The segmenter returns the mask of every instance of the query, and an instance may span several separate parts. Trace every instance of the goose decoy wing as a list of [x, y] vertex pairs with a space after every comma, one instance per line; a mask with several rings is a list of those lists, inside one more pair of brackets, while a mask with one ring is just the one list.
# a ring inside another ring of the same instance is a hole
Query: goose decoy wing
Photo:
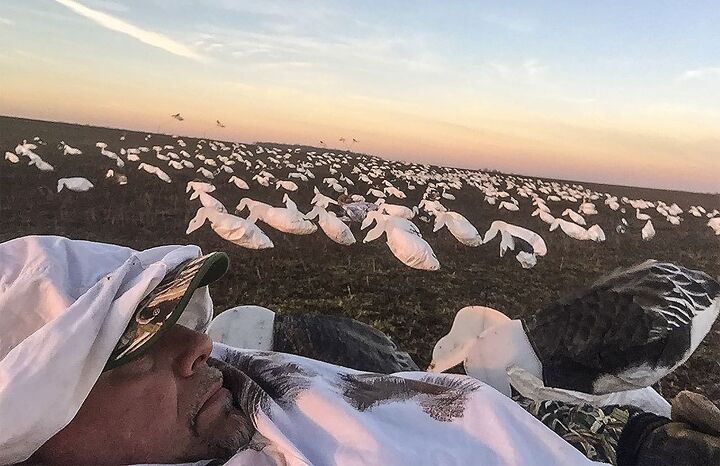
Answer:
[[697, 347], [709, 330], [720, 309], [720, 284], [705, 273], [688, 269], [669, 263], [647, 261], [641, 264], [613, 272], [603, 277], [588, 288], [564, 298], [523, 320], [525, 330], [543, 366], [543, 376], [546, 386], [571, 389], [591, 393], [604, 393], [642, 387], [652, 384], [684, 362]]

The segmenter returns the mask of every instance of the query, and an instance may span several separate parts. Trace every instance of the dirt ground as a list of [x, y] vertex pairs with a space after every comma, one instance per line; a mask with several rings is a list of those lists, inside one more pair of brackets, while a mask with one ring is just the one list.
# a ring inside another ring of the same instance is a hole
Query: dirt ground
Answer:
[[[436, 273], [410, 269], [394, 258], [382, 240], [348, 247], [335, 244], [320, 231], [310, 236], [294, 236], [263, 228], [275, 244], [274, 249], [257, 251], [243, 249], [221, 239], [207, 226], [186, 237], [184, 231], [199, 205], [185, 194], [185, 182], [195, 177], [194, 172], [184, 173], [165, 168], [175, 181], [168, 185], [130, 163], [120, 170], [94, 146], [97, 141], [105, 141], [113, 151], [129, 147], [175, 144], [169, 135], [154, 135], [146, 141], [146, 133], [0, 117], [0, 154], [13, 150], [18, 143], [38, 136], [48, 144], [35, 151], [56, 167], [54, 172], [44, 173], [24, 163], [14, 165], [0, 159], [0, 242], [27, 234], [50, 234], [122, 244], [140, 249], [163, 244], [199, 244], [204, 251], [223, 250], [231, 257], [231, 270], [211, 291], [217, 308], [223, 309], [240, 304], [257, 304], [284, 313], [326, 313], [353, 317], [385, 331], [423, 367], [429, 362], [434, 343], [449, 330], [456, 311], [467, 305], [487, 305], [514, 317], [530, 314], [565, 293], [589, 283], [605, 272], [650, 258], [670, 261], [720, 277], [720, 239], [705, 224], [708, 219], [684, 215], [685, 220], [678, 227], [655, 219], [657, 235], [651, 242], [641, 241], [640, 230], [645, 223], [635, 219], [631, 208], [625, 218], [631, 223], [626, 235], [614, 233], [620, 217], [597, 201], [599, 214], [591, 218], [607, 232], [606, 243], [574, 241], [558, 231], [551, 233], [537, 217], [530, 217], [530, 200], [518, 197], [522, 210], [512, 213], [486, 204], [480, 191], [469, 186], [456, 193], [457, 199], [443, 204], [467, 217], [482, 234], [493, 220], [503, 220], [538, 231], [547, 242], [548, 252], [533, 269], [523, 270], [512, 254], [500, 259], [498, 240], [476, 248], [463, 247], [445, 229], [433, 234], [431, 225], [416, 221], [443, 266]], [[663, 396], [670, 397], [682, 389], [693, 389], [720, 401], [720, 323], [716, 325], [690, 360], [660, 383]], [[720, 196], [582, 183], [586, 187], [616, 195], [678, 203], [685, 211], [692, 204], [701, 204], [709, 210], [720, 207]], [[282, 192], [251, 183], [251, 191], [241, 191], [226, 182], [230, 175], [222, 174], [214, 181], [218, 188], [214, 195], [232, 209], [243, 196], [281, 205]], [[58, 177], [85, 176], [97, 186], [87, 193], [55, 192]], [[313, 184], [308, 183], [292, 196], [301, 210], [308, 211]], [[128, 184], [122, 187], [103, 180], [109, 167], [128, 175]], [[57, 145], [61, 139], [85, 153], [77, 157], [63, 156]], [[406, 205], [418, 204], [422, 189], [409, 194]], [[555, 213], [577, 205], [561, 202], [550, 205]], [[318, 187], [328, 169], [314, 170]], [[183, 137], [191, 154], [197, 140]], [[369, 186], [359, 182], [355, 192], [364, 194]], [[357, 238], [365, 237], [355, 225], [353, 230]], [[249, 182], [251, 175], [242, 170], [239, 174]], [[340, 169], [350, 175], [350, 166]]]

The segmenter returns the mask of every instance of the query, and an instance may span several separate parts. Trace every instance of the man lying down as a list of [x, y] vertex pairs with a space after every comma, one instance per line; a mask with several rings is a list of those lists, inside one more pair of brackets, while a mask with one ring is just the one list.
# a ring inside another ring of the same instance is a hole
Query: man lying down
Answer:
[[[213, 313], [207, 285], [222, 276], [229, 263], [222, 252], [203, 256], [196, 246], [164, 246], [139, 252], [120, 246], [35, 235], [0, 244], [0, 464], [222, 464], [250, 466], [301, 465], [568, 465], [595, 464], [511, 400], [490, 387], [466, 376], [410, 372], [388, 375], [361, 372], [293, 355], [235, 349], [213, 343], [203, 332]], [[683, 451], [683, 457], [717, 465], [720, 460], [717, 438], [652, 414], [634, 412], [625, 422], [618, 444], [618, 464], [679, 464], [676, 456], [663, 463], [663, 452]]]

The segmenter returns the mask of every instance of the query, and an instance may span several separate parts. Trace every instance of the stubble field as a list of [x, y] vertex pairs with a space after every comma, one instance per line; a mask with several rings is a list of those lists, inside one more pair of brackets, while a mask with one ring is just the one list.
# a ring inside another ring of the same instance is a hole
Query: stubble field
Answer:
[[[243, 249], [218, 237], [207, 225], [188, 236], [184, 230], [200, 204], [187, 198], [184, 184], [198, 175], [192, 170], [179, 172], [163, 167], [174, 180], [168, 185], [130, 163], [118, 170], [113, 161], [100, 155], [95, 143], [103, 140], [113, 152], [128, 147], [177, 144], [169, 135], [154, 135], [146, 141], [146, 133], [0, 117], [0, 154], [13, 150], [18, 143], [38, 137], [46, 143], [35, 151], [56, 168], [54, 172], [42, 172], [22, 159], [17, 165], [0, 159], [0, 241], [31, 234], [49, 234], [121, 244], [140, 249], [165, 244], [198, 244], [204, 251], [223, 250], [231, 257], [231, 270], [211, 291], [216, 307], [221, 310], [239, 304], [258, 304], [282, 313], [322, 313], [349, 316], [384, 330], [423, 367], [428, 364], [434, 343], [449, 330], [456, 311], [467, 305], [487, 305], [514, 317], [530, 314], [565, 293], [588, 284], [603, 273], [650, 258], [670, 261], [720, 277], [720, 239], [705, 225], [707, 219], [684, 215], [684, 221], [676, 227], [660, 217], [654, 222], [658, 235], [651, 241], [642, 241], [639, 231], [645, 223], [635, 219], [634, 210], [627, 205], [628, 232], [623, 235], [614, 232], [620, 216], [597, 201], [599, 214], [591, 217], [608, 234], [606, 242], [576, 241], [557, 231], [550, 233], [546, 224], [530, 214], [534, 208], [529, 199], [518, 197], [520, 210], [513, 213], [483, 202], [483, 192], [468, 186], [453, 192], [457, 200], [442, 202], [449, 209], [462, 213], [482, 234], [493, 220], [503, 220], [541, 233], [549, 249], [533, 269], [522, 269], [511, 253], [500, 259], [497, 241], [474, 248], [463, 246], [445, 229], [433, 234], [431, 223], [415, 222], [439, 258], [441, 270], [430, 272], [410, 269], [393, 257], [382, 239], [365, 245], [357, 224], [352, 227], [358, 242], [351, 246], [338, 246], [320, 231], [308, 236], [294, 236], [263, 228], [276, 247], [258, 251]], [[659, 387], [665, 397], [672, 397], [680, 389], [693, 389], [720, 401], [720, 327], [717, 323], [701, 346], [686, 364], [664, 379]], [[720, 196], [581, 183], [585, 188], [631, 198], [676, 203], [686, 211], [690, 205], [701, 204], [708, 210], [720, 209]], [[243, 196], [281, 206], [283, 191], [250, 182], [252, 174], [243, 168], [235, 172], [251, 185], [250, 191], [241, 191], [227, 181], [231, 175], [222, 173], [213, 181], [217, 188], [213, 195], [231, 210]], [[315, 184], [327, 195], [338, 195], [322, 188], [321, 179], [329, 175], [323, 166], [292, 197], [302, 211], [308, 212]], [[58, 177], [84, 176], [96, 185], [87, 193], [55, 192]], [[109, 168], [127, 175], [128, 185], [120, 186], [103, 178]], [[57, 146], [61, 140], [84, 151], [81, 156], [64, 156]], [[414, 190], [402, 203], [409, 206], [418, 204], [424, 189]], [[578, 208], [567, 201], [551, 204], [555, 216], [567, 207]], [[357, 180], [353, 193], [365, 194], [370, 186]], [[291, 157], [300, 164], [308, 148], [304, 147]], [[183, 137], [190, 153], [198, 140]], [[339, 171], [356, 180], [348, 164]], [[287, 151], [288, 146], [277, 144], [262, 145]], [[153, 151], [142, 156], [154, 159]], [[288, 172], [274, 173], [280, 179]]]

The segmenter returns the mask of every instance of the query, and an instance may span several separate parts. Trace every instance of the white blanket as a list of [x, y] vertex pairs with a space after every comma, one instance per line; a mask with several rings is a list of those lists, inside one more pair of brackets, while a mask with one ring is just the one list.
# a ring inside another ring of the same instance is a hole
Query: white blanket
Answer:
[[[0, 382], [0, 465], [24, 461], [37, 449], [72, 420], [100, 375], [107, 361], [140, 301], [159, 283], [166, 273], [185, 261], [200, 256], [202, 251], [196, 246], [164, 246], [139, 252], [125, 247], [50, 236], [30, 236], [0, 244]], [[193, 329], [207, 323], [213, 307], [206, 287], [196, 291], [180, 321]]]
[[399, 373], [392, 376], [364, 373], [288, 354], [239, 350], [215, 343], [212, 356], [226, 361], [246, 374], [254, 382], [246, 384], [240, 402], [250, 410], [257, 431], [249, 447], [237, 453], [227, 464], [233, 466], [331, 466], [374, 466], [473, 465], [494, 466], [571, 465], [598, 464], [592, 462], [512, 401], [489, 386], [467, 376], [416, 372]]

